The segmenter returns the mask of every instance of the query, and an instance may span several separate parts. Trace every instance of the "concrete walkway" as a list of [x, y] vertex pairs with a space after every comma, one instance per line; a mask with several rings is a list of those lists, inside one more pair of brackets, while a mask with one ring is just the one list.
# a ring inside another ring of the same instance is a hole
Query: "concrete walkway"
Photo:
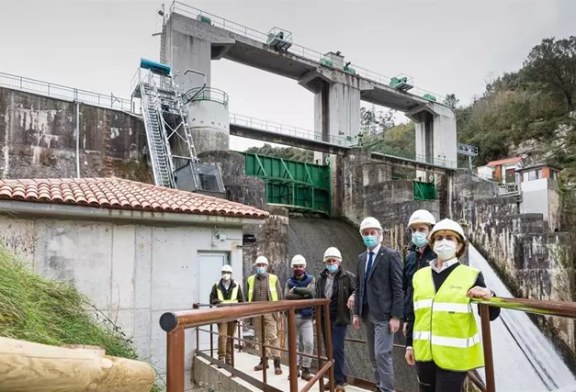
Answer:
[[[253, 370], [254, 366], [259, 363], [259, 357], [243, 352], [239, 352], [235, 351], [235, 368], [261, 381], [262, 381], [262, 372]], [[290, 392], [290, 387], [288, 379], [288, 367], [283, 365], [282, 364], [283, 375], [274, 375], [274, 370], [272, 364], [272, 360], [269, 361], [270, 366], [267, 373], [267, 379], [268, 383], [282, 391]], [[238, 378], [234, 378], [238, 383], [253, 391], [257, 391], [261, 390]], [[365, 392], [367, 390], [347, 385], [346, 388], [346, 392]], [[303, 388], [306, 383], [307, 382], [299, 378], [299, 382], [298, 383], [299, 389]], [[319, 391], [318, 382], [312, 387], [311, 391]], [[221, 373], [229, 374], [226, 370], [220, 369]]]

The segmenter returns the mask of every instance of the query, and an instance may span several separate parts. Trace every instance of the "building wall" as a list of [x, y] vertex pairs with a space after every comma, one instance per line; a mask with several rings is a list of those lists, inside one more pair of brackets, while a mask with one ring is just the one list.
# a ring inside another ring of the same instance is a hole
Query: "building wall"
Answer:
[[[458, 174], [454, 181], [454, 219], [464, 224], [468, 237], [494, 267], [512, 292], [519, 297], [543, 300], [566, 301], [571, 302], [576, 299], [575, 274], [574, 260], [576, 255], [574, 234], [565, 232], [550, 232], [548, 224], [539, 213], [520, 213], [519, 199], [515, 196], [494, 196], [498, 185], [464, 174]], [[564, 353], [572, 357], [572, 362], [576, 357], [576, 325], [573, 320], [557, 317], [539, 318], [542, 325], [555, 336]]]
[[356, 224], [360, 223], [365, 216], [373, 216], [381, 221], [383, 228], [383, 244], [399, 249], [409, 245], [406, 225], [411, 214], [418, 209], [428, 209], [436, 218], [445, 217], [448, 211], [441, 209], [446, 193], [442, 191], [443, 175], [436, 175], [437, 180], [438, 198], [434, 200], [414, 200], [413, 182], [408, 180], [393, 180], [393, 166], [385, 162], [371, 160], [368, 156], [359, 153], [351, 154], [340, 159], [341, 175], [340, 193], [339, 198], [342, 202], [338, 214]]
[[81, 104], [78, 107], [79, 111], [80, 139], [78, 156], [76, 150], [76, 123], [77, 107], [75, 103], [18, 91], [0, 87], [0, 145], [2, 149], [0, 159], [0, 178], [54, 178], [77, 177], [76, 158], [80, 160], [80, 176], [85, 177], [99, 177], [114, 176], [146, 182], [153, 182], [151, 170], [145, 162], [146, 133], [141, 119], [124, 112]]
[[[198, 275], [198, 252], [228, 252], [235, 278], [242, 280], [242, 232], [241, 227], [217, 227], [218, 231], [228, 237], [224, 242], [214, 238], [214, 226], [158, 226], [88, 221], [0, 217], [0, 240], [30, 265], [33, 270], [46, 278], [73, 283], [77, 289], [88, 297], [91, 303], [119, 326], [128, 338], [132, 338], [141, 358], [148, 358], [160, 373], [164, 373], [166, 344], [165, 335], [159, 325], [159, 318], [164, 312], [191, 309], [193, 303], [199, 302], [199, 281], [204, 278]], [[186, 346], [187, 360], [190, 361], [195, 343], [190, 330], [187, 334]]]

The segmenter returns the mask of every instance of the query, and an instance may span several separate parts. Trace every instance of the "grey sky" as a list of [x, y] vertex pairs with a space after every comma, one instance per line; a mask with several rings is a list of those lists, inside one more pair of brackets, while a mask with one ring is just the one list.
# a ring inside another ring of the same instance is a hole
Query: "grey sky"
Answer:
[[[576, 33], [576, 0], [352, 0], [187, 0], [186, 4], [264, 32], [277, 25], [292, 32], [294, 41], [303, 46], [322, 52], [341, 50], [347, 61], [388, 76], [404, 73], [413, 76], [416, 86], [442, 94], [454, 92], [463, 103], [468, 103], [474, 95], [481, 95], [486, 82], [507, 71], [518, 69], [532, 47], [546, 37], [565, 37]], [[46, 0], [30, 1], [2, 1], [0, 16], [0, 71], [104, 93], [111, 93], [128, 98], [130, 82], [141, 56], [158, 60], [159, 38], [150, 36], [161, 29], [161, 18], [156, 13], [163, 1]], [[293, 81], [224, 60], [213, 62], [212, 85], [230, 93], [231, 112], [311, 129], [313, 125], [313, 95]]]

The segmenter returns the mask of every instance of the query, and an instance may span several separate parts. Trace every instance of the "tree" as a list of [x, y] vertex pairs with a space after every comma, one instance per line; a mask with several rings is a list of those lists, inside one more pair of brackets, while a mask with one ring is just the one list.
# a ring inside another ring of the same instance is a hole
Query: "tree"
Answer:
[[459, 99], [456, 98], [455, 94], [451, 93], [453, 94], [447, 94], [443, 102], [443, 104], [455, 110], [459, 102]]
[[527, 82], [536, 84], [544, 90], [553, 93], [557, 93], [561, 95], [569, 110], [573, 110], [576, 102], [576, 36], [570, 36], [569, 38], [556, 40], [555, 38], [544, 39], [541, 43], [533, 48], [524, 63], [524, 76]]
[[395, 126], [394, 119], [395, 110], [380, 111], [376, 111], [374, 105], [371, 110], [364, 107], [360, 107], [360, 128], [362, 132], [366, 135], [376, 135], [385, 131]]

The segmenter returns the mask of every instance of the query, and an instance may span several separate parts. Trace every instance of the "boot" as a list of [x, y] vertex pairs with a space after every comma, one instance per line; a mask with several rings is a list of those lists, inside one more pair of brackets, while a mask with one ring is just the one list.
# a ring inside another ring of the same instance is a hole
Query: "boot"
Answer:
[[264, 367], [266, 368], [270, 367], [268, 365], [268, 361], [264, 362], [264, 361], [265, 360], [261, 359], [260, 363], [254, 367], [255, 372], [256, 371], [260, 371], [264, 369]]
[[[224, 357], [219, 356], [218, 359], [220, 361], [224, 361]], [[219, 364], [218, 363], [217, 368], [220, 368], [223, 367]]]
[[274, 358], [274, 361], [275, 375], [281, 375], [283, 372], [281, 368], [280, 362], [280, 358]]
[[313, 378], [313, 374], [310, 372], [309, 368], [305, 367], [302, 367], [302, 373], [301, 378], [306, 381], [308, 381], [312, 379]]
[[335, 392], [345, 392], [345, 388], [344, 385], [336, 385], [335, 390]]
[[232, 358], [230, 357], [226, 357], [225, 362], [228, 365], [232, 366]]
[[[300, 377], [301, 374], [299, 369], [298, 367], [296, 376], [297, 378]], [[289, 374], [287, 379], [290, 380], [291, 376], [291, 374]]]

